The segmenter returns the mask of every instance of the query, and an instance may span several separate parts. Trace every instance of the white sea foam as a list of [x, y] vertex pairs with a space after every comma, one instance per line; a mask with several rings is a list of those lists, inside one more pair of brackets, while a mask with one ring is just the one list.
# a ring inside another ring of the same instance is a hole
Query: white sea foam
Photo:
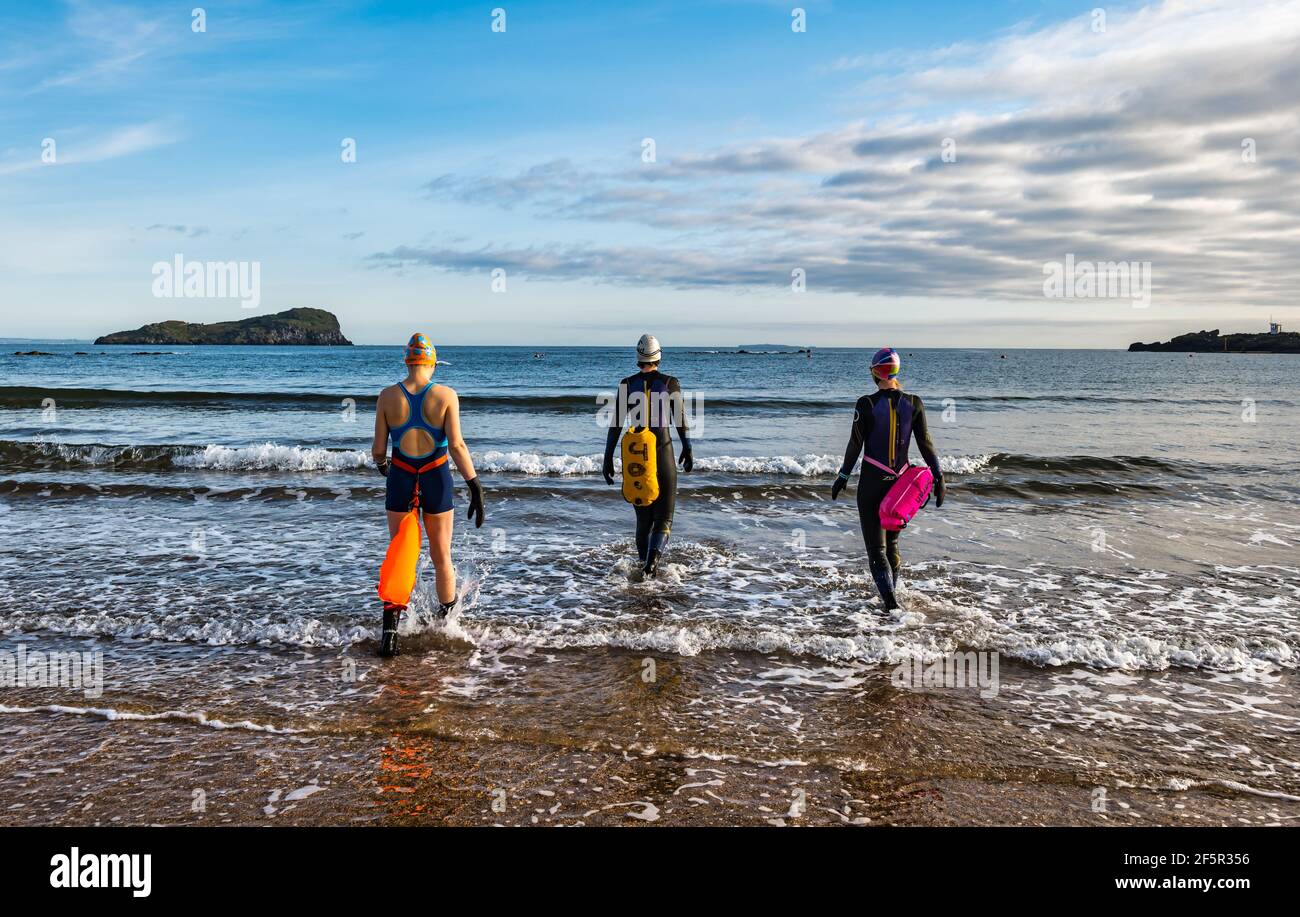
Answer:
[[702, 456], [695, 461], [696, 470], [720, 472], [732, 474], [779, 474], [809, 476], [835, 474], [838, 470], [842, 459], [827, 455], [806, 454], [798, 456], [756, 457], [740, 456]]
[[291, 802], [305, 799], [318, 792], [322, 792], [325, 788], [313, 783], [301, 787], [290, 792], [283, 797], [285, 802]]
[[1233, 791], [1268, 798], [1296, 802], [1300, 802], [1300, 796], [1278, 791], [1271, 791], [1256, 788], [1240, 782], [1226, 779], [1219, 779], [1210, 781], [1206, 781], [1201, 785], [1218, 785]]
[[[342, 471], [367, 468], [373, 460], [367, 451], [266, 443], [243, 446], [212, 444], [199, 448], [176, 447], [170, 457], [172, 467], [224, 471], [289, 471], [293, 472]], [[694, 471], [742, 475], [828, 476], [837, 473], [843, 456], [808, 453], [797, 455], [753, 456], [705, 455], [697, 457]], [[537, 476], [564, 475], [597, 475], [602, 471], [603, 454], [595, 453], [582, 455], [490, 450], [472, 455], [477, 469], [489, 473], [512, 473]], [[43, 451], [82, 465], [105, 466], [145, 457], [141, 447], [62, 443], [50, 441], [36, 441]], [[940, 462], [944, 474], [975, 474], [987, 468], [992, 455], [942, 456]]]
[[303, 731], [244, 720], [232, 722], [210, 717], [203, 711], [168, 710], [156, 713], [143, 713], [105, 708], [76, 707], [56, 704], [24, 707], [0, 704], [0, 714], [37, 713], [52, 713], [98, 717], [110, 721], [188, 721], [200, 726], [221, 730], [241, 730], [281, 734], [295, 734]]
[[804, 633], [776, 627], [728, 627], [715, 622], [682, 623], [648, 627], [595, 625], [580, 629], [570, 626], [462, 626], [462, 630], [480, 647], [528, 646], [550, 649], [610, 647], [691, 657], [712, 651], [736, 651], [768, 654], [780, 652], [799, 657], [813, 657], [837, 663], [851, 662], [872, 665], [895, 665], [915, 659], [928, 664], [956, 651], [977, 650], [994, 651], [1035, 665], [1052, 667], [1074, 664], [1131, 671], [1157, 671], [1174, 667], [1234, 671], [1269, 671], [1277, 666], [1294, 667], [1295, 659], [1289, 649], [1262, 657], [1243, 648], [1205, 641], [1191, 647], [1143, 637], [1091, 639], [1062, 636], [1043, 642], [1029, 635], [999, 635], [972, 631], [960, 637], [952, 632], [920, 630], [899, 634], [869, 633], [847, 635]]
[[1295, 802], [1300, 802], [1300, 796], [1278, 791], [1260, 789], [1241, 782], [1229, 779], [1196, 780], [1191, 778], [1181, 777], [1169, 777], [1163, 788], [1179, 792], [1185, 792], [1193, 789], [1207, 787], [1220, 787], [1234, 792], [1267, 798]]
[[[681, 540], [658, 581], [634, 583], [625, 545], [603, 546], [578, 552], [555, 544], [553, 561], [530, 557], [527, 576], [514, 576], [508, 560], [493, 559], [491, 570], [467, 557], [458, 567], [463, 590], [461, 606], [445, 621], [432, 614], [432, 578], [426, 561], [403, 631], [468, 645], [485, 654], [607, 647], [691, 657], [718, 651], [774, 653], [837, 665], [893, 665], [914, 660], [928, 663], [955, 651], [993, 651], [1044, 669], [1080, 665], [1107, 671], [1134, 672], [1179, 668], [1242, 673], [1255, 677], [1300, 666], [1287, 623], [1295, 597], [1251, 598], [1253, 592], [1290, 573], [1258, 568], [1236, 570], [1240, 591], [1228, 590], [1219, 578], [1135, 581], [1088, 571], [1015, 570], [964, 563], [917, 565], [909, 582], [907, 615], [887, 617], [878, 614], [868, 575], [833, 570], [814, 561], [791, 567]], [[378, 620], [365, 614], [306, 609], [298, 613], [232, 614], [202, 602], [161, 615], [129, 598], [121, 605], [107, 599], [70, 615], [14, 608], [7, 623], [10, 630], [173, 641], [209, 645], [255, 645], [338, 648], [376, 640]], [[556, 596], [531, 584], [538, 574], [559, 579], [564, 615], [555, 614]], [[688, 608], [655, 597], [678, 590], [689, 582], [694, 600]], [[835, 672], [829, 680], [850, 683], [854, 674]], [[475, 685], [468, 683], [450, 688], [473, 694]]]
[[531, 475], [587, 475], [600, 473], [603, 463], [603, 456], [598, 454], [578, 456], [564, 454], [554, 455], [520, 452], [504, 452], [492, 450], [473, 457], [476, 469], [487, 473], [519, 473]]
[[[803, 552], [674, 538], [658, 581], [632, 582], [632, 546], [625, 540], [593, 544], [587, 531], [538, 531], [482, 557], [457, 549], [462, 605], [449, 621], [432, 621], [430, 564], [423, 558], [419, 591], [404, 629], [484, 650], [613, 647], [694, 657], [714, 651], [776, 652], [833, 664], [880, 665], [932, 659], [957, 650], [994, 651], [1039, 667], [1082, 665], [1110, 671], [1154, 671], [1177, 668], [1254, 673], [1300, 667], [1300, 647], [1291, 624], [1300, 606], [1300, 572], [1280, 566], [1242, 566], [1173, 574], [1035, 564], [1025, 568], [953, 560], [908, 566], [905, 616], [881, 616], [873, 583], [863, 568], [819, 547]], [[311, 534], [332, 550], [324, 567], [280, 545], [277, 532], [229, 538], [215, 529], [207, 535], [217, 577], [195, 576], [159, 595], [149, 582], [122, 578], [98, 588], [57, 576], [34, 579], [1, 564], [0, 603], [7, 608], [6, 631], [169, 641], [211, 646], [242, 645], [342, 648], [377, 639], [372, 575], [378, 554], [331, 530]], [[124, 545], [126, 562], [135, 554], [156, 564], [156, 549], [143, 540], [137, 549]], [[185, 572], [193, 564], [186, 554], [163, 569]], [[235, 569], [246, 580], [234, 594], [228, 578]], [[190, 551], [183, 529], [179, 551]], [[318, 588], [323, 579], [339, 592]]]
[[268, 442], [256, 446], [236, 447], [209, 445], [197, 452], [174, 456], [171, 464], [181, 467], [229, 471], [248, 470], [330, 471], [339, 471], [364, 467], [373, 460], [367, 453], [360, 451], [342, 451], [311, 447], [286, 446]]
[[986, 469], [994, 456], [990, 454], [967, 456], [941, 456], [940, 461], [941, 470], [946, 474], [965, 475], [978, 473]]
[[[837, 596], [807, 609], [785, 598], [754, 590], [769, 575], [709, 546], [686, 542], [676, 545], [676, 561], [661, 570], [666, 575], [651, 584], [629, 580], [629, 564], [619, 560], [599, 587], [571, 583], [576, 601], [590, 589], [635, 600], [690, 581], [697, 603], [691, 611], [649, 616], [637, 612], [609, 615], [610, 601], [591, 603], [558, 617], [528, 588], [517, 589], [507, 571], [478, 584], [485, 596], [459, 610], [453, 620], [412, 623], [412, 630], [436, 632], [490, 655], [513, 649], [543, 650], [607, 647], [691, 657], [714, 651], [778, 653], [836, 664], [891, 665], [914, 660], [928, 663], [955, 651], [994, 651], [1042, 668], [1082, 665], [1107, 671], [1132, 672], [1187, 668], [1261, 675], [1300, 664], [1300, 658], [1277, 623], [1278, 611], [1213, 584], [1167, 587], [1153, 581], [1134, 587], [1084, 571], [1064, 575], [1033, 572], [1027, 577], [999, 568], [962, 565], [956, 576], [918, 570], [908, 594], [916, 603], [908, 614], [886, 619], [874, 612], [865, 577], [830, 573], [815, 563], [797, 574], [821, 580]], [[1007, 607], [994, 613], [986, 602], [969, 603], [959, 586], [972, 581], [979, 584], [975, 596], [1000, 595]], [[1216, 627], [1185, 621], [1187, 603], [1216, 614]], [[851, 684], [853, 672], [818, 668], [819, 678]], [[593, 562], [586, 556], [573, 560], [580, 567]], [[1080, 600], [1080, 589], [1099, 592]], [[807, 584], [796, 586], [809, 599]]]
[[[759, 456], [701, 455], [695, 459], [694, 472], [710, 472], [737, 475], [786, 475], [810, 477], [836, 474], [841, 464], [842, 456], [806, 453], [799, 455]], [[536, 475], [579, 475], [600, 473], [604, 457], [600, 454], [578, 455], [550, 455], [534, 453], [489, 451], [475, 458], [476, 467], [488, 472]], [[993, 456], [987, 455], [943, 456], [940, 461], [944, 474], [977, 474], [988, 465]]]

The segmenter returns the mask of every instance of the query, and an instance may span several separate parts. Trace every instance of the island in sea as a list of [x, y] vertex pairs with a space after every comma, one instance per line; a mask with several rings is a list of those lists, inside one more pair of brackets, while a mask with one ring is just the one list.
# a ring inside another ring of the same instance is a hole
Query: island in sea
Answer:
[[688, 351], [693, 354], [714, 355], [758, 355], [762, 356], [781, 355], [807, 355], [811, 356], [812, 348], [806, 347], [797, 347], [793, 345], [769, 344], [748, 344], [739, 346], [734, 350], [704, 350]]
[[1153, 351], [1157, 352], [1234, 353], [1300, 353], [1300, 332], [1282, 332], [1279, 325], [1273, 325], [1268, 333], [1245, 333], [1221, 335], [1219, 329], [1208, 331], [1204, 330], [1180, 335], [1167, 342], [1133, 343], [1127, 348], [1131, 352]]
[[94, 343], [98, 345], [128, 344], [139, 345], [272, 345], [351, 346], [352, 342], [342, 335], [338, 318], [328, 311], [311, 308], [294, 308], [277, 314], [257, 316], [242, 320], [203, 324], [175, 320], [152, 323], [135, 330], [117, 332], [99, 337]]

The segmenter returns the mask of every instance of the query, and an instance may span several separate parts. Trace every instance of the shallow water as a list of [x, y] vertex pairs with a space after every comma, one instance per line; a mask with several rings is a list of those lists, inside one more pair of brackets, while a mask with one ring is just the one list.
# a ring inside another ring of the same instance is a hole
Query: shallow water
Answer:
[[[374, 392], [393, 379], [399, 349], [212, 348], [152, 357], [82, 344], [22, 344], [55, 357], [1, 357], [0, 600], [7, 653], [89, 647], [104, 653], [104, 693], [28, 686], [0, 693], [0, 803], [17, 822], [446, 820], [461, 823], [1088, 823], [1092, 820], [1290, 823], [1300, 812], [1295, 667], [1300, 641], [1297, 488], [1300, 381], [1293, 357], [1051, 351], [903, 351], [908, 388], [924, 396], [950, 488], [944, 508], [928, 507], [903, 536], [906, 613], [882, 616], [866, 567], [853, 500], [829, 501], [866, 355], [860, 351], [754, 355], [669, 351], [663, 367], [704, 397], [694, 474], [682, 475], [669, 561], [658, 582], [640, 583], [631, 564], [631, 510], [602, 480], [594, 398], [628, 372], [621, 350], [444, 349], [439, 377], [462, 393], [466, 435], [488, 493], [488, 523], [478, 531], [458, 523], [455, 545], [464, 601], [451, 621], [433, 621], [427, 569], [406, 627], [407, 655], [384, 665], [372, 657], [379, 618], [372, 587], [385, 542], [381, 479], [367, 467]], [[997, 687], [900, 687], [904, 674], [967, 651], [998, 662]], [[206, 812], [191, 811], [193, 791], [205, 791]]]

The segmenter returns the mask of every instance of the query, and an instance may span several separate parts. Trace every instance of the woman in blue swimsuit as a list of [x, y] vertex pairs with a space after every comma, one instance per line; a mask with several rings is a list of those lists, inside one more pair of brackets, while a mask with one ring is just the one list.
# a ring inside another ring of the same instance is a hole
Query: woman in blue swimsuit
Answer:
[[[419, 504], [436, 574], [436, 586], [441, 615], [447, 615], [457, 602], [455, 573], [451, 557], [453, 489], [449, 460], [454, 462], [471, 495], [468, 516], [480, 528], [484, 517], [482, 489], [460, 430], [459, 401], [455, 390], [431, 381], [437, 364], [436, 350], [424, 334], [414, 334], [406, 347], [407, 376], [402, 382], [384, 389], [379, 396], [372, 452], [379, 470], [387, 479], [386, 506], [390, 536], [395, 535], [405, 514]], [[385, 605], [380, 653], [387, 657], [397, 653], [397, 629], [403, 607]], [[387, 452], [391, 441], [391, 460]]]

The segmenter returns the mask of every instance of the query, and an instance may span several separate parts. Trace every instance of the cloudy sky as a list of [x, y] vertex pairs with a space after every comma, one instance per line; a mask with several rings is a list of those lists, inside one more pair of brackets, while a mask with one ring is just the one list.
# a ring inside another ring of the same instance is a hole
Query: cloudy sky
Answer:
[[[652, 329], [668, 344], [782, 343], [863, 346], [1116, 347], [1203, 327], [1260, 330], [1270, 316], [1300, 326], [1300, 0], [1129, 4], [1034, 2], [804, 3], [806, 31], [793, 30], [792, 3], [492, 3], [208, 2], [199, 32], [188, 4], [76, 2], [0, 11], [0, 337], [86, 337], [171, 317], [200, 322], [247, 317], [237, 300], [153, 297], [153, 264], [174, 259], [259, 262], [262, 312], [307, 305], [333, 310], [356, 342], [389, 343], [422, 328], [440, 343], [623, 344]], [[1149, 261], [1153, 288], [1145, 309], [1128, 297], [1058, 298], [1044, 296], [1045, 264]], [[493, 6], [505, 8], [504, 31], [494, 31]]]

